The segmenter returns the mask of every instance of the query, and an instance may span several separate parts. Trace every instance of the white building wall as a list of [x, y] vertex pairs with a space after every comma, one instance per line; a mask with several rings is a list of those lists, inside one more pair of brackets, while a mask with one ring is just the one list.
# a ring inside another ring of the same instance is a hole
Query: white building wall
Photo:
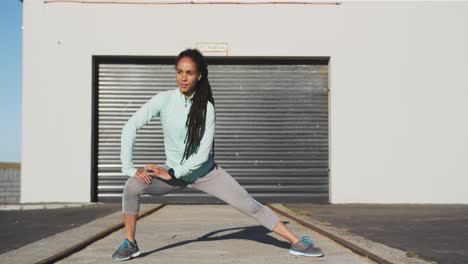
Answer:
[[468, 3], [421, 2], [345, 2], [341, 5], [134, 5], [57, 3], [30, 0], [24, 2], [24, 52], [22, 164], [21, 202], [90, 202], [91, 174], [91, 72], [93, 55], [143, 55], [147, 56], [176, 55], [185, 48], [194, 47], [196, 42], [228, 42], [230, 56], [330, 56], [330, 194], [332, 203], [468, 203], [468, 121], [468, 77]]

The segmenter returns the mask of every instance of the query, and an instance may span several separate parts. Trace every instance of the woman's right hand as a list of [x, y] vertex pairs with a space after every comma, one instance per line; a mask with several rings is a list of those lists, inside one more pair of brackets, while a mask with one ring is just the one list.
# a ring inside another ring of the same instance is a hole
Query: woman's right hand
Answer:
[[147, 184], [151, 184], [152, 182], [152, 176], [148, 173], [143, 170], [139, 169], [138, 168], [134, 176], [134, 177], [138, 179], [144, 183]]

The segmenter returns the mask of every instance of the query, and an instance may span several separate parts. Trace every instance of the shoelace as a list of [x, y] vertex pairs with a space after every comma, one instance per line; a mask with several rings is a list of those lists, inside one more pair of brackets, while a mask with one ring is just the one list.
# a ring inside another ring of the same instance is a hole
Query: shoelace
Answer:
[[314, 242], [307, 236], [303, 236], [301, 239], [301, 241], [308, 245], [314, 245]]

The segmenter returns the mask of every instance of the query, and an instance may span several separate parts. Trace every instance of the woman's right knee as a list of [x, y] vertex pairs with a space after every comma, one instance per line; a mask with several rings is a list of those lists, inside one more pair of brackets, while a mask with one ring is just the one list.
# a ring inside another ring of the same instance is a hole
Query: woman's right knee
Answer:
[[141, 186], [142, 182], [136, 178], [132, 177], [125, 182], [123, 194], [127, 197], [136, 196], [140, 195], [142, 190]]

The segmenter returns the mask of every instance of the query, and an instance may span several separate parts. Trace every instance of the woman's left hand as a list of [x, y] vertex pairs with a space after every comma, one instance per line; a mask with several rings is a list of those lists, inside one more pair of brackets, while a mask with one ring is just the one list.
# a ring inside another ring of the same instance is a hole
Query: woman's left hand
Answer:
[[169, 180], [172, 178], [166, 170], [154, 164], [149, 164], [144, 167], [145, 171], [149, 170], [153, 170], [155, 172], [147, 172], [149, 175], [158, 177], [165, 180]]

